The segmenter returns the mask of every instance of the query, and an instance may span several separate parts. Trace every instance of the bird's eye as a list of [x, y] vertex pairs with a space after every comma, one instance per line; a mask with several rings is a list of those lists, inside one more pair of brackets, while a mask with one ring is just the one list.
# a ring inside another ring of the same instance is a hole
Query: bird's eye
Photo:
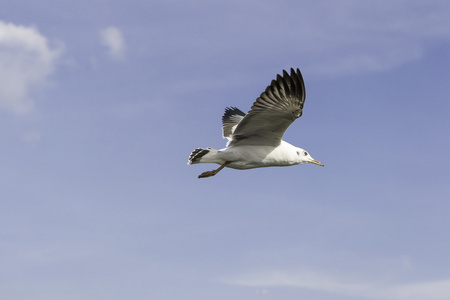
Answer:
[[308, 156], [308, 154], [305, 150], [304, 155], [304, 156]]
[[297, 151], [297, 155], [300, 155], [300, 153], [301, 152]]

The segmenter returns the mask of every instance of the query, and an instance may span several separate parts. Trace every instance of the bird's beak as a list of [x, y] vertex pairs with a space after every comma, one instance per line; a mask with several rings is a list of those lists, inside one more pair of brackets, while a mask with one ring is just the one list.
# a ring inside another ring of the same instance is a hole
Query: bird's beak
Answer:
[[320, 162], [320, 161], [314, 160], [313, 160], [309, 162], [320, 166], [324, 166], [325, 165]]

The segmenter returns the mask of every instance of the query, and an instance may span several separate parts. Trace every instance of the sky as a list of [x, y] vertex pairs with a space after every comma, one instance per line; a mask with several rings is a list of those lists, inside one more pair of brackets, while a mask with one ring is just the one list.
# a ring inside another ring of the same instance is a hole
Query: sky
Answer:
[[[449, 105], [450, 85], [450, 3], [446, 1], [403, 0], [389, 1], [288, 1], [174, 1], [62, 0], [32, 1], [19, 0], [2, 3], [0, 13], [0, 298], [11, 300], [114, 300], [125, 299], [268, 300], [272, 299], [359, 300], [447, 300], [450, 294], [450, 180]], [[303, 116], [289, 127], [283, 139], [306, 150], [326, 166], [307, 165], [244, 170], [225, 169], [212, 178], [198, 179], [199, 174], [217, 167], [209, 164], [187, 165], [189, 153], [197, 147], [223, 148], [226, 142], [221, 135], [221, 117], [226, 106], [235, 106], [246, 112], [275, 76], [290, 67], [301, 69], [307, 89]]]

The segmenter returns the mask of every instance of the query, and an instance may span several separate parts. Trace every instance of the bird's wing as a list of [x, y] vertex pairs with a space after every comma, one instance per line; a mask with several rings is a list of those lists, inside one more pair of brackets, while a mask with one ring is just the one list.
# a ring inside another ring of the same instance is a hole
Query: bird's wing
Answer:
[[286, 130], [294, 120], [301, 116], [305, 98], [305, 90], [303, 78], [299, 69], [295, 70], [291, 68], [290, 76], [284, 69], [283, 76], [277, 75], [277, 77], [256, 100], [248, 113], [239, 123], [233, 132], [230, 140], [226, 146], [247, 145], [264, 145], [275, 146], [279, 145]]
[[232, 135], [235, 129], [239, 123], [244, 117], [245, 113], [235, 107], [227, 107], [224, 114], [222, 118], [222, 132], [223, 138], [227, 138], [228, 140], [232, 140]]

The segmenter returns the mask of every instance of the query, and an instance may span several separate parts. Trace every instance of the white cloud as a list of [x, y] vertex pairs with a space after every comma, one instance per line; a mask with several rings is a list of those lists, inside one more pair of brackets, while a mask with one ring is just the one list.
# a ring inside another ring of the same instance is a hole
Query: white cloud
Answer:
[[0, 109], [8, 111], [18, 115], [30, 112], [34, 106], [34, 101], [31, 95], [32, 90], [46, 85], [49, 77], [54, 71], [62, 50], [58, 48], [53, 49], [49, 46], [47, 38], [41, 34], [36, 28], [17, 25], [0, 21]]
[[371, 290], [371, 286], [364, 283], [348, 283], [330, 276], [326, 274], [309, 271], [305, 272], [297, 272], [293, 273], [278, 271], [269, 271], [267, 272], [246, 274], [246, 275], [236, 277], [230, 280], [225, 280], [228, 283], [245, 286], [260, 287], [273, 287], [288, 286], [322, 291], [348, 295], [364, 293]]
[[413, 284], [409, 284], [396, 286], [392, 288], [392, 293], [395, 299], [408, 300], [419, 300], [423, 299], [436, 300], [447, 300], [450, 296], [450, 279], [445, 280], [424, 282]]
[[116, 60], [120, 60], [124, 58], [125, 54], [125, 42], [122, 34], [120, 30], [115, 27], [111, 26], [100, 31], [100, 36], [102, 44], [108, 47], [110, 56]]
[[236, 285], [261, 288], [276, 287], [293, 287], [319, 291], [331, 294], [343, 295], [365, 299], [407, 300], [447, 300], [450, 294], [450, 279], [431, 281], [419, 282], [411, 284], [390, 284], [384, 280], [363, 280], [358, 276], [352, 276], [348, 274], [331, 275], [313, 271], [292, 272], [274, 271], [265, 271], [267, 272], [252, 273], [236, 276], [231, 279], [225, 279], [223, 282]]

